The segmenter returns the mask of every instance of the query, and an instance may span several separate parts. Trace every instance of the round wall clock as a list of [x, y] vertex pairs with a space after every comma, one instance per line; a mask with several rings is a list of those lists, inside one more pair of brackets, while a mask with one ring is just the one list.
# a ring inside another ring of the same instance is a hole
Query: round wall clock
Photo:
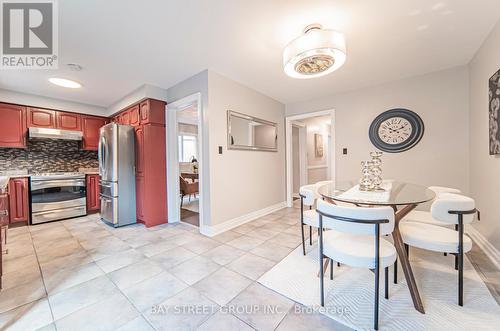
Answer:
[[416, 145], [421, 139], [424, 133], [424, 124], [422, 120], [416, 113], [406, 109], [399, 108], [386, 111], [376, 117], [370, 126], [369, 135], [371, 141], [375, 147], [385, 152], [392, 153], [402, 152], [410, 149]]

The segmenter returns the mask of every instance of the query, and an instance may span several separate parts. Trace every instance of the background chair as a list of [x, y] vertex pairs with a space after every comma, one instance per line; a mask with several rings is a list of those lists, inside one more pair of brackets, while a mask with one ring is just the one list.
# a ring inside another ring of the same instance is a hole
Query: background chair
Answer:
[[[375, 275], [374, 324], [374, 329], [378, 330], [379, 298], [379, 277], [380, 267], [385, 268], [385, 298], [388, 299], [388, 267], [396, 261], [396, 250], [392, 243], [382, 238], [381, 235], [390, 234], [394, 228], [394, 210], [390, 207], [371, 208], [338, 206], [322, 200], [317, 200], [317, 211], [319, 215], [319, 231], [320, 235], [319, 246], [321, 305], [324, 306], [324, 290], [323, 261], [325, 257], [347, 265], [372, 269]], [[323, 228], [332, 230], [324, 232]]]
[[200, 192], [199, 191], [199, 183], [198, 181], [190, 183], [185, 179], [181, 176], [179, 176], [180, 184], [181, 204], [181, 208], [183, 204], [183, 197], [187, 195], [188, 195], [190, 200], [190, 198], [191, 194], [195, 195]]
[[464, 224], [471, 223], [476, 212], [474, 200], [468, 197], [449, 193], [443, 193], [434, 201], [431, 207], [431, 213], [433, 218], [443, 223], [457, 225], [457, 230], [449, 229], [444, 227], [431, 224], [407, 221], [400, 224], [399, 228], [404, 242], [407, 245], [433, 251], [445, 253], [451, 253], [455, 255], [455, 269], [458, 269], [458, 304], [463, 307], [463, 259], [464, 253], [470, 251], [472, 247], [472, 241], [468, 236], [464, 235]]

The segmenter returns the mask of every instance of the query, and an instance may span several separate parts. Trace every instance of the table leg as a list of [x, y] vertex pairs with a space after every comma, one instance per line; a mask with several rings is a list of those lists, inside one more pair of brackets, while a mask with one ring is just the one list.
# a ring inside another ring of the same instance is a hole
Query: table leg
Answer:
[[425, 315], [425, 311], [423, 305], [414, 276], [408, 257], [405, 250], [404, 245], [399, 229], [399, 221], [418, 205], [408, 205], [399, 211], [397, 209], [394, 205], [393, 208], [395, 211], [395, 226], [394, 230], [392, 234], [394, 242], [395, 247], [398, 254], [399, 260], [404, 273], [413, 302], [415, 309]]

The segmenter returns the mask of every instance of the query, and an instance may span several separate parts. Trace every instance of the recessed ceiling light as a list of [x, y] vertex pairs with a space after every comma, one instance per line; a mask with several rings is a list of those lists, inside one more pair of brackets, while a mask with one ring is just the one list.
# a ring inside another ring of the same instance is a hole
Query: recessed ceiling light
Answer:
[[346, 48], [344, 35], [338, 31], [322, 29], [321, 24], [313, 24], [306, 27], [303, 35], [290, 42], [286, 47], [283, 53], [283, 63], [285, 73], [291, 77], [298, 78], [313, 78], [326, 75], [336, 70], [342, 66], [346, 59]]
[[75, 89], [77, 88], [81, 88], [82, 86], [81, 84], [75, 81], [70, 80], [62, 78], [58, 78], [54, 77], [53, 78], [49, 78], [49, 82], [51, 82], [51, 83], [62, 87]]

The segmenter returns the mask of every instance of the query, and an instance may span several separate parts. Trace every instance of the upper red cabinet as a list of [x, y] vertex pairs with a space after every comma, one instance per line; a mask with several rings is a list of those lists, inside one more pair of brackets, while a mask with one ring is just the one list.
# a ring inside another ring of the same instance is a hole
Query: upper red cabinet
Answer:
[[146, 124], [151, 123], [163, 125], [165, 124], [165, 102], [153, 99], [148, 99], [141, 102], [139, 106], [140, 106], [140, 118], [141, 124]]
[[129, 117], [129, 124], [134, 127], [139, 125], [140, 123], [140, 116], [139, 105], [136, 105], [128, 110], [127, 112]]
[[37, 108], [33, 108], [29, 107], [27, 113], [28, 118], [27, 121], [27, 126], [30, 127], [56, 128], [56, 111], [52, 110], [43, 109]]
[[130, 125], [130, 116], [129, 111], [124, 111], [121, 115], [121, 121], [120, 119], [121, 124], [126, 125]]
[[26, 137], [27, 133], [26, 122], [26, 107], [22, 106], [0, 103], [0, 147], [7, 147], [26, 148]]
[[82, 121], [83, 137], [83, 149], [88, 150], [97, 150], [99, 141], [99, 129], [109, 121], [105, 118], [93, 116], [82, 116], [81, 121]]
[[73, 113], [65, 112], [57, 112], [56, 115], [56, 128], [66, 130], [73, 130], [80, 131], [82, 130], [81, 123], [81, 115]]

